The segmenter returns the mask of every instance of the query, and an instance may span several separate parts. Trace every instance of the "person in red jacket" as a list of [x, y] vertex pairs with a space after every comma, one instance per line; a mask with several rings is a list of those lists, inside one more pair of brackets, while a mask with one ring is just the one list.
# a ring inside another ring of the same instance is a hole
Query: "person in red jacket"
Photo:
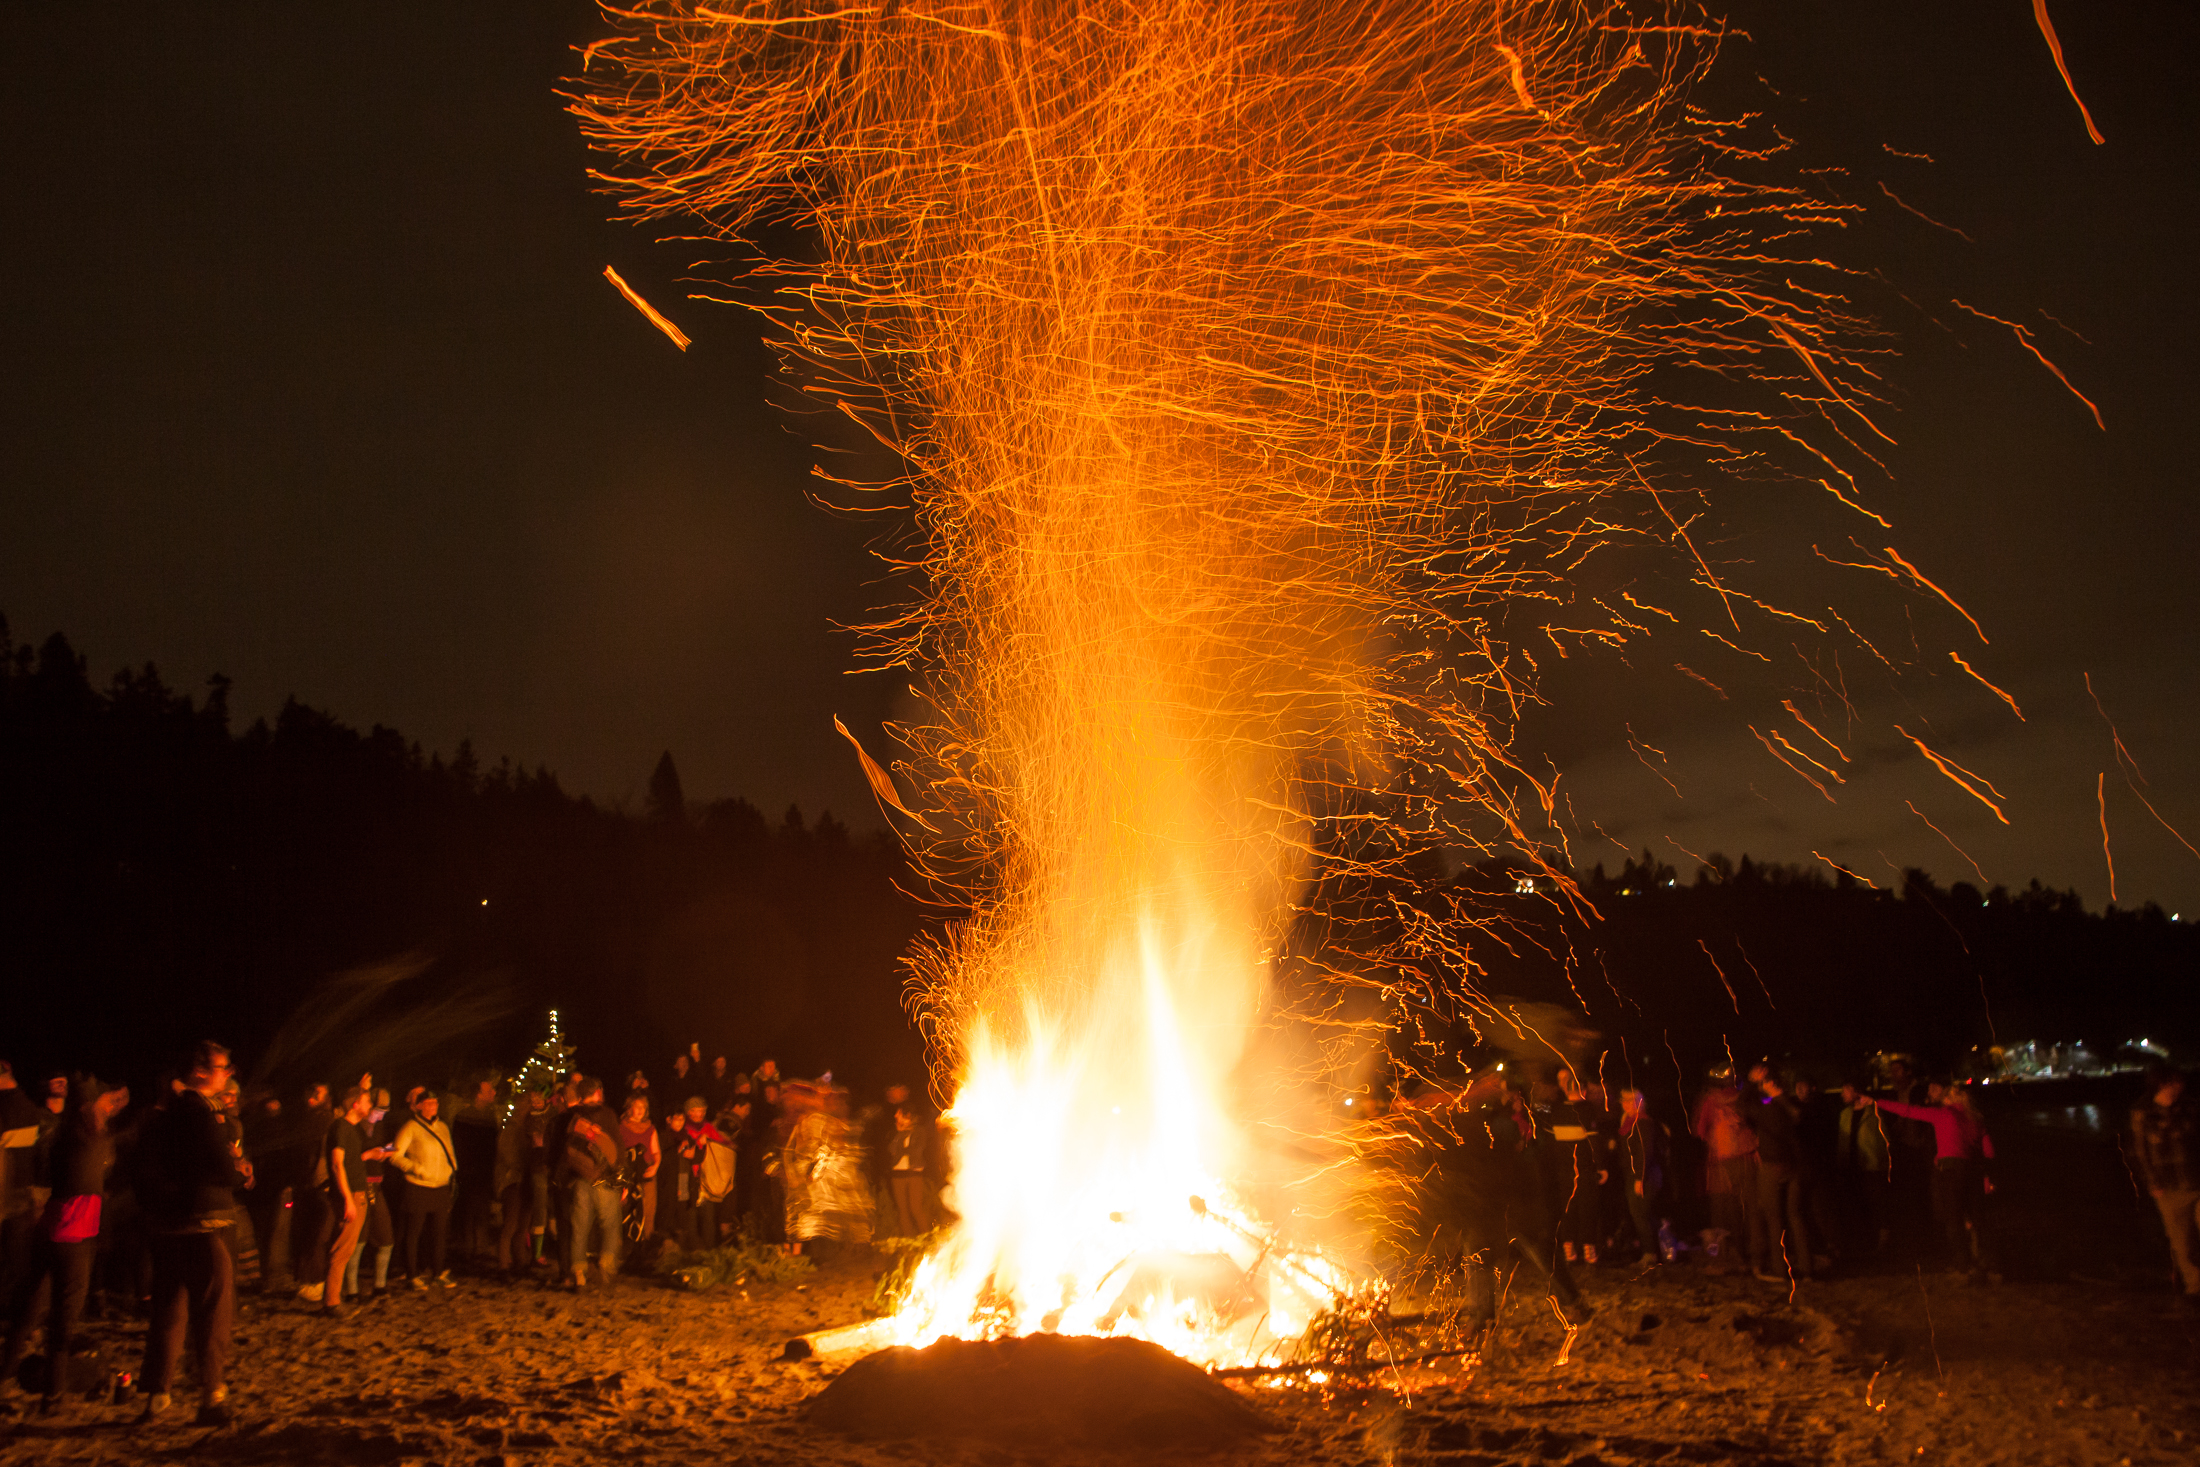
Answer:
[[661, 1140], [664, 1150], [664, 1168], [672, 1180], [662, 1204], [669, 1209], [663, 1228], [683, 1250], [716, 1245], [717, 1241], [713, 1209], [703, 1201], [703, 1171], [707, 1149], [712, 1144], [727, 1144], [723, 1135], [709, 1122], [707, 1100], [700, 1095], [688, 1097], [684, 1110], [670, 1118]]
[[1950, 1268], [1973, 1269], [1981, 1258], [1976, 1231], [1979, 1197], [1992, 1189], [1985, 1165], [1994, 1159], [1993, 1141], [1962, 1088], [1935, 1081], [1927, 1085], [1927, 1104], [1911, 1104], [1889, 1099], [1874, 1101], [1881, 1111], [1930, 1126], [1934, 1138], [1935, 1158], [1930, 1196], [1935, 1224], [1942, 1235]]

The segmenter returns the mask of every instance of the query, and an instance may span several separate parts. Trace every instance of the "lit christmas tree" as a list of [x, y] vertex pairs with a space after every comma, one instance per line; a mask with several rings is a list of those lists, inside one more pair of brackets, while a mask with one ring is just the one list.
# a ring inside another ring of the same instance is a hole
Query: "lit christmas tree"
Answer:
[[508, 1119], [523, 1097], [533, 1091], [550, 1091], [570, 1070], [575, 1047], [565, 1041], [560, 1030], [557, 1010], [548, 1011], [549, 1033], [536, 1047], [514, 1078], [512, 1091], [502, 1113], [502, 1119]]

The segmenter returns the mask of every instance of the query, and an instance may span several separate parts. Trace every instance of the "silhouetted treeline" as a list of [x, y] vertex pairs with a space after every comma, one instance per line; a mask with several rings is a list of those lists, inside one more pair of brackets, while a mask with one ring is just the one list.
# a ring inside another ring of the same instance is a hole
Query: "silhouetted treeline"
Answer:
[[[363, 734], [293, 700], [276, 717], [233, 732], [222, 677], [193, 697], [145, 666], [97, 688], [65, 638], [17, 647], [0, 624], [0, 1055], [143, 1078], [175, 1045], [204, 1032], [228, 1039], [266, 1079], [340, 1078], [366, 1062], [439, 1081], [466, 1065], [515, 1065], [541, 1035], [543, 1009], [555, 1006], [589, 1069], [645, 1065], [663, 1084], [673, 1049], [693, 1037], [743, 1063], [768, 1050], [797, 1074], [831, 1066], [865, 1086], [919, 1074], [920, 1047], [902, 1009], [900, 956], [930, 914], [896, 889], [907, 868], [888, 835], [857, 839], [831, 817], [769, 819], [746, 801], [687, 802], [670, 755], [659, 760], [643, 811], [622, 812], [564, 792], [549, 771], [481, 767], [465, 745], [448, 761], [379, 726]], [[1449, 891], [1506, 920], [1471, 948], [1480, 990], [1582, 1008], [1645, 1079], [1691, 1071], [1715, 1054], [1781, 1053], [1843, 1065], [1880, 1048], [1910, 1049], [1944, 1065], [1992, 1038], [2116, 1042], [2144, 1034], [2185, 1050], [2200, 1043], [2200, 935], [2154, 908], [2089, 914], [2072, 892], [1939, 887], [1920, 871], [1894, 892], [1819, 871], [1724, 861], [1685, 875], [1645, 857], [1578, 877], [1595, 921], [1496, 866], [1462, 870]]]
[[[516, 1065], [542, 1034], [544, 1009], [554, 1006], [589, 1069], [643, 1064], [664, 1083], [674, 1049], [694, 1037], [742, 1062], [768, 1049], [793, 1073], [833, 1066], [865, 1083], [919, 1074], [920, 1046], [901, 1011], [899, 958], [923, 916], [895, 887], [901, 855], [885, 835], [858, 840], [827, 814], [809, 823], [793, 808], [775, 822], [740, 799], [689, 806], [669, 753], [658, 764], [645, 811], [626, 813], [565, 792], [550, 771], [480, 766], [466, 745], [447, 761], [379, 725], [364, 734], [296, 701], [238, 733], [230, 729], [226, 679], [214, 677], [197, 696], [168, 687], [150, 664], [96, 688], [81, 657], [58, 633], [36, 649], [15, 645], [0, 620], [0, 983], [6, 1055], [19, 1063], [66, 1063], [142, 1078], [178, 1043], [205, 1032], [236, 1044], [249, 1069], [272, 1053], [298, 1073], [337, 1079], [367, 1063], [437, 1079], [465, 1064]], [[389, 989], [362, 1010], [337, 975], [382, 964], [350, 985]], [[390, 959], [421, 954], [393, 983]], [[317, 1009], [344, 1022], [297, 1025]]]
[[1843, 874], [1712, 857], [1691, 876], [1645, 855], [1608, 874], [1602, 865], [1577, 879], [1596, 919], [1565, 916], [1546, 879], [1535, 894], [1513, 891], [1521, 873], [1491, 868], [1461, 872], [1459, 886], [1478, 889], [1517, 920], [1512, 936], [1476, 945], [1485, 990], [1577, 1006], [1616, 1041], [1644, 1079], [1670, 1075], [1677, 1062], [1690, 1071], [1728, 1049], [1738, 1058], [1772, 1054], [1841, 1067], [1882, 1048], [1912, 1051], [1934, 1065], [1953, 1066], [1974, 1044], [2087, 1041], [2105, 1048], [2146, 1036], [2189, 1055], [2200, 1037], [2200, 932], [2154, 907], [2089, 913], [2075, 892], [1937, 885], [1925, 871], [1910, 869], [1900, 890], [1870, 887]]

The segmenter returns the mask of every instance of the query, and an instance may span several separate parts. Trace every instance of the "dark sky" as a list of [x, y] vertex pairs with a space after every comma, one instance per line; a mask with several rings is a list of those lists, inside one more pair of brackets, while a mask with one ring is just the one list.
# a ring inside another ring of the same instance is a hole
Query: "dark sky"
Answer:
[[[831, 714], [874, 734], [897, 686], [848, 675], [851, 621], [879, 596], [866, 530], [805, 500], [812, 451], [769, 404], [768, 361], [744, 315], [686, 298], [685, 269], [705, 252], [612, 223], [555, 89], [599, 24], [586, 3], [322, 4], [11, 7], [0, 141], [10, 162], [0, 604], [19, 640], [65, 629], [101, 671], [151, 658], [177, 683], [225, 671], [248, 718], [294, 694], [349, 721], [558, 770], [570, 788], [634, 803], [660, 749], [674, 750], [690, 791], [876, 819]], [[2092, 146], [2024, 3], [1790, 3], [1743, 6], [1728, 64], [1764, 77], [1807, 163], [1848, 167], [1847, 196], [1876, 203], [1849, 243], [1915, 305], [1891, 314], [1892, 480], [1871, 487], [1902, 551], [1966, 604], [1993, 638], [1971, 658], [2023, 704], [2023, 725], [1957, 677], [1859, 704], [1928, 736], [2008, 794], [2006, 829], [1889, 733], [1859, 734], [1859, 773], [1832, 806], [1767, 758], [1736, 717], [1658, 694], [1633, 731], [1665, 752], [1680, 800], [1625, 745], [1612, 698], [1588, 695], [1561, 736], [1575, 808], [1629, 846], [1808, 861], [1814, 849], [1879, 880], [1919, 863], [1944, 882], [1977, 877], [1904, 803], [1944, 828], [1997, 881], [2041, 880], [2107, 898], [2094, 780], [2104, 770], [2121, 899], [2200, 913], [2200, 866], [2128, 794], [2080, 678], [2089, 669], [2164, 815], [2200, 844], [2200, 778], [2191, 765], [2200, 523], [2187, 430], [2194, 404], [2195, 14], [2186, 4], [2057, 6], [2070, 66], [2108, 145]], [[2101, 410], [2108, 432], [2003, 329], [1955, 311], [1954, 298], [2021, 322]], [[680, 354], [601, 279], [611, 263], [695, 338]], [[1925, 224], [1885, 200], [1880, 184], [1970, 239]], [[1938, 624], [1926, 650], [1964, 645]]]

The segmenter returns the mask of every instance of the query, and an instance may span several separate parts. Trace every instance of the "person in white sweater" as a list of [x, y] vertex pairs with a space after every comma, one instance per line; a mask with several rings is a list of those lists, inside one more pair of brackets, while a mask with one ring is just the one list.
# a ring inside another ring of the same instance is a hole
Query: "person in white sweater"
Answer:
[[[438, 1117], [440, 1102], [434, 1091], [426, 1091], [414, 1102], [413, 1113], [394, 1139], [388, 1162], [407, 1178], [400, 1260], [414, 1290], [427, 1290], [431, 1278], [446, 1289], [456, 1287], [446, 1263], [447, 1236], [457, 1170], [456, 1154], [448, 1127]], [[425, 1234], [427, 1245], [425, 1261], [420, 1246]]]

